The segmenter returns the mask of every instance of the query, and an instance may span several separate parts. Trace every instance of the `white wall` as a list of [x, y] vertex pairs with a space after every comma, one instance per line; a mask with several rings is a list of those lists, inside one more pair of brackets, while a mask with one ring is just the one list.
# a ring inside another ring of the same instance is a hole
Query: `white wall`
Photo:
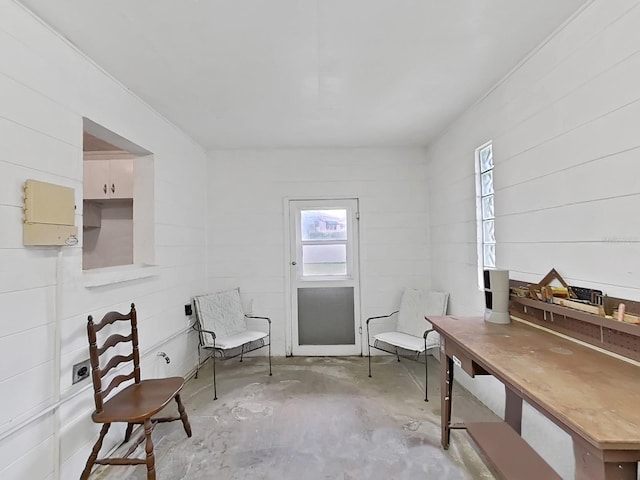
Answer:
[[[474, 161], [474, 148], [493, 139], [495, 164], [497, 267], [511, 270], [511, 278], [536, 282], [554, 266], [570, 284], [600, 288], [608, 294], [640, 300], [640, 224], [636, 218], [640, 203], [640, 134], [640, 3], [636, 0], [596, 0], [533, 54], [497, 88], [458, 119], [428, 150], [433, 286], [451, 292], [450, 308], [453, 314], [479, 314], [483, 308], [483, 298], [477, 284]], [[565, 478], [573, 478], [573, 456], [569, 437], [543, 418], [525, 408], [522, 433]], [[503, 402], [502, 386], [486, 379], [472, 386], [482, 400], [500, 412]]]
[[[71, 387], [71, 365], [88, 357], [85, 325], [88, 313], [100, 317], [111, 309], [126, 310], [133, 300], [139, 311], [143, 375], [186, 374], [195, 364], [195, 338], [182, 332], [189, 326], [182, 309], [194, 294], [206, 292], [205, 258], [206, 155], [197, 145], [20, 7], [8, 0], [0, 0], [0, 209], [0, 376], [0, 436], [54, 403], [56, 291], [59, 287], [62, 343], [61, 364], [60, 448], [62, 467], [59, 478], [78, 478], [98, 431], [90, 420], [93, 402], [87, 381]], [[30, 178], [73, 187], [76, 193], [76, 224], [82, 233], [82, 116], [87, 117], [155, 154], [155, 256], [161, 272], [155, 277], [90, 289], [83, 287], [81, 246], [62, 248], [61, 275], [56, 276], [58, 249], [22, 247], [22, 183]], [[53, 478], [56, 437], [53, 413], [0, 440], [0, 478], [11, 480], [36, 480]], [[170, 366], [155, 356], [160, 348], [172, 357]]]
[[253, 312], [273, 317], [273, 354], [285, 355], [285, 328], [288, 328], [285, 273], [285, 198], [357, 197], [360, 201], [360, 241], [362, 317], [390, 312], [398, 306], [402, 289], [406, 285], [428, 287], [430, 266], [425, 159], [423, 149], [293, 149], [288, 150], [234, 151], [212, 151], [208, 175], [208, 283], [212, 291], [239, 286], [245, 304], [253, 298]]

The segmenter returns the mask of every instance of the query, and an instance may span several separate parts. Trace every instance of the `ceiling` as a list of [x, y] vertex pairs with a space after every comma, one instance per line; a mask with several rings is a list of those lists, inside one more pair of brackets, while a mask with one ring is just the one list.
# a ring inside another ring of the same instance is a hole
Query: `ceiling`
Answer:
[[158, 0], [112, 0], [105, 2], [81, 0], [20, 0], [24, 4], [107, 71], [207, 149], [238, 148], [424, 146], [490, 88], [588, 0]]

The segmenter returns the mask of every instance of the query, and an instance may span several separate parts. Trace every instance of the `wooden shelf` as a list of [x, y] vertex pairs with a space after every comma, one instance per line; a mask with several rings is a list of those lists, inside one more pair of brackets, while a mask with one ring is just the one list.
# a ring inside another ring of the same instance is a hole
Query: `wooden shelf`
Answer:
[[560, 476], [529, 446], [521, 436], [507, 424], [503, 422], [482, 422], [478, 423], [467, 423], [466, 427], [469, 435], [474, 441], [490, 464], [500, 477], [507, 480], [561, 480]]
[[558, 305], [535, 300], [523, 297], [511, 296], [510, 314], [516, 317], [572, 337], [593, 345], [635, 360], [640, 361], [640, 326], [622, 322]]
[[571, 308], [522, 297], [511, 297], [511, 300], [533, 308], [538, 308], [546, 311], [580, 320], [585, 322], [638, 336], [640, 336], [640, 326], [615, 320], [597, 315], [584, 312]]

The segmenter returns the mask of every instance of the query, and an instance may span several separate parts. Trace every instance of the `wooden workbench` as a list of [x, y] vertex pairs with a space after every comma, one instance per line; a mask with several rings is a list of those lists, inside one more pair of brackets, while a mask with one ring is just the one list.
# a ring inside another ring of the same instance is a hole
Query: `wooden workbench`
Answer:
[[640, 459], [640, 367], [519, 321], [504, 325], [487, 323], [480, 317], [427, 317], [441, 337], [441, 358], [442, 446], [448, 449], [451, 428], [456, 428], [451, 422], [451, 400], [454, 364], [458, 364], [468, 375], [491, 374], [505, 385], [506, 395], [505, 421], [519, 434], [523, 399], [573, 437], [576, 466], [576, 479], [637, 480], [637, 463]]

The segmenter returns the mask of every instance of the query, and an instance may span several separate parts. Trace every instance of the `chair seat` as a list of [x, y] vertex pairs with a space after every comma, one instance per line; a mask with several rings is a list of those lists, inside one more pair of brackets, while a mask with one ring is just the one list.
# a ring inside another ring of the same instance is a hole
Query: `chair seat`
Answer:
[[176, 395], [183, 387], [185, 380], [181, 377], [171, 377], [167, 378], [143, 380], [138, 384], [131, 384], [105, 402], [102, 411], [93, 413], [92, 418], [97, 423], [130, 422], [141, 422], [162, 410]]
[[216, 338], [216, 348], [225, 349], [230, 349], [238, 347], [244, 344], [259, 340], [267, 337], [268, 333], [263, 332], [259, 331], [254, 331], [248, 330], [227, 337], [221, 338]]
[[[411, 351], [420, 352], [424, 352], [425, 348], [425, 343], [423, 338], [396, 331], [392, 331], [388, 332], [384, 332], [374, 336], [375, 341], [379, 341]], [[435, 331], [429, 334], [427, 341], [427, 349], [439, 345], [439, 336]]]

